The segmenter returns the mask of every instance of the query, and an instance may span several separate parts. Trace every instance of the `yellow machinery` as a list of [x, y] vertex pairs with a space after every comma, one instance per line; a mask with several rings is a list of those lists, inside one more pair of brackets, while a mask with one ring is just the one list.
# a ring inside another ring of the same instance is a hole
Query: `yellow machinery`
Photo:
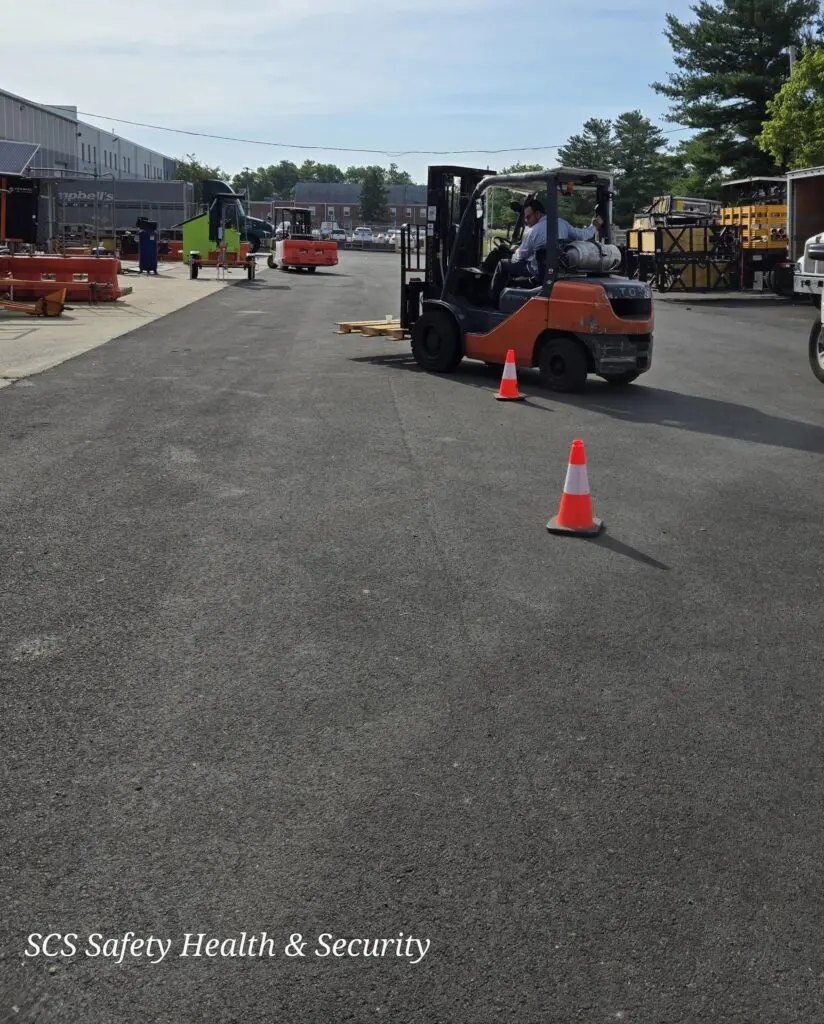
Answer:
[[778, 290], [772, 281], [773, 272], [787, 261], [788, 243], [786, 189], [786, 177], [763, 177], [740, 179], [724, 183], [723, 189], [729, 198], [720, 215], [722, 225], [736, 230], [740, 238], [741, 258], [741, 288], [748, 291], [759, 284], [765, 285], [771, 290]]

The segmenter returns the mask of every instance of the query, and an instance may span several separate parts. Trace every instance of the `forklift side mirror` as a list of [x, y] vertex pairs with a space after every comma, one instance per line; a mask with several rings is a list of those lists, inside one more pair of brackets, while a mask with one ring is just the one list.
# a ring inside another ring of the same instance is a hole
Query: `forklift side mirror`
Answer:
[[484, 205], [482, 199], [478, 199], [475, 204], [476, 208], [476, 219], [482, 219], [484, 215]]

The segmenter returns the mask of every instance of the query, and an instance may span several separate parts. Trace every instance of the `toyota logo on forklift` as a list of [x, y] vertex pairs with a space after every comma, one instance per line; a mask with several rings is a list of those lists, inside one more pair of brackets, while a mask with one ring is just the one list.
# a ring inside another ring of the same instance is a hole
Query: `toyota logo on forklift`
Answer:
[[[591, 373], [614, 385], [628, 385], [651, 367], [654, 316], [651, 288], [619, 275], [624, 257], [611, 238], [613, 181], [610, 174], [589, 169], [563, 168], [504, 176], [487, 170], [449, 166], [429, 167], [427, 244], [423, 256], [411, 237], [421, 231], [420, 225], [402, 229], [401, 260], [402, 281], [400, 326], [411, 333], [412, 353], [417, 363], [428, 372], [449, 373], [465, 358], [480, 360], [500, 370], [512, 348], [518, 367], [538, 367], [543, 384], [558, 392], [581, 391]], [[546, 245], [536, 249], [531, 278], [492, 289], [493, 267], [523, 241], [534, 212], [529, 201], [537, 198], [546, 212]], [[559, 196], [591, 195], [599, 226], [592, 240], [566, 241], [559, 233]], [[518, 216], [510, 237], [495, 241], [492, 253], [483, 253], [493, 189], [505, 189], [520, 200], [511, 204]]]

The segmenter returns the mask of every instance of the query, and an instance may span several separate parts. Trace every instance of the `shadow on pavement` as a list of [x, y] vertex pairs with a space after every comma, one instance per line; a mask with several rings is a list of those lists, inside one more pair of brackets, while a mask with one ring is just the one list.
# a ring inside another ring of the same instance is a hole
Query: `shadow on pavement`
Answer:
[[[434, 377], [480, 389], [494, 395], [497, 391], [500, 383], [502, 368], [494, 368], [480, 362], [464, 360], [453, 373], [445, 374], [432, 374]], [[420, 368], [411, 355], [407, 352], [368, 356], [352, 357], [351, 361], [423, 374], [428, 373]], [[518, 370], [518, 384], [519, 392], [528, 396], [526, 400], [514, 403], [523, 406], [528, 406], [548, 412], [553, 412], [549, 406], [529, 401], [529, 397], [540, 398], [550, 402], [553, 394], [542, 387], [534, 385], [534, 374], [527, 375]]]
[[814, 309], [812, 303], [806, 299], [777, 298], [770, 296], [747, 297], [747, 293], [742, 293], [740, 297], [726, 295], [724, 298], [714, 298], [709, 295], [691, 295], [687, 298], [672, 298], [668, 299], [659, 295], [655, 295], [655, 302], [672, 307], [683, 307], [687, 308], [698, 305], [709, 307], [734, 308], [744, 309], [752, 307], [758, 308], [769, 307], [777, 309], [788, 306]]
[[641, 563], [660, 570], [669, 571], [670, 567], [658, 561], [650, 556], [611, 536], [607, 532], [603, 532], [592, 542], [598, 546], [606, 548]]
[[549, 393], [550, 401], [576, 406], [626, 422], [655, 424], [691, 432], [818, 454], [824, 454], [824, 428], [768, 414], [751, 407], [732, 402], [686, 394], [648, 386], [639, 382], [622, 391], [612, 389], [608, 384], [589, 379], [586, 391], [577, 395]]
[[[627, 422], [653, 424], [691, 432], [824, 455], [824, 428], [768, 414], [748, 406], [647, 386], [640, 381], [620, 391], [595, 378], [589, 378], [585, 391], [577, 394], [567, 394], [551, 391], [538, 384], [536, 371], [518, 370], [518, 385], [521, 392], [549, 403], [534, 406], [551, 412], [551, 404], [566, 404]], [[466, 360], [453, 373], [440, 375], [443, 379], [489, 391], [495, 391], [500, 372], [479, 362]], [[420, 373], [424, 373], [410, 354], [405, 352], [362, 357], [352, 357], [352, 361]]]

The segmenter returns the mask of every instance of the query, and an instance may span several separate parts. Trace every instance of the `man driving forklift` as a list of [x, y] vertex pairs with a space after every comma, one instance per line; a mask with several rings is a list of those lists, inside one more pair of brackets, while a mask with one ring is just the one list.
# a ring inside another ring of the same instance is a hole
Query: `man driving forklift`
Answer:
[[[538, 258], [538, 250], [545, 250], [547, 239], [546, 211], [539, 199], [530, 196], [523, 205], [523, 214], [526, 231], [519, 246], [513, 252], [507, 243], [503, 243], [489, 254], [485, 268], [493, 274], [490, 292], [490, 299], [493, 306], [497, 307], [503, 289], [511, 283], [517, 286], [528, 287], [535, 284], [541, 276], [541, 269]], [[558, 241], [582, 240], [586, 241], [595, 239], [604, 222], [602, 217], [596, 212], [589, 226], [585, 228], [577, 228], [562, 218], [558, 217]]]

